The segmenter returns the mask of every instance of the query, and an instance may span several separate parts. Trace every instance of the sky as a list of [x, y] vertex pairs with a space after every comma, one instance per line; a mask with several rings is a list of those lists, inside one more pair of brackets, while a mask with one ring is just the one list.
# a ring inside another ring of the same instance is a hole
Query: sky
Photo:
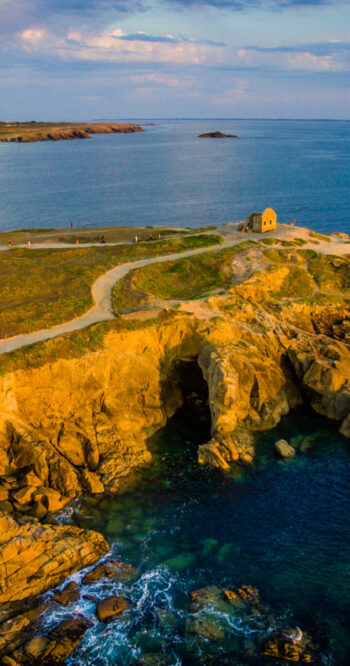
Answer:
[[350, 115], [350, 0], [0, 0], [0, 120], [66, 120], [176, 118], [321, 118], [348, 119]]

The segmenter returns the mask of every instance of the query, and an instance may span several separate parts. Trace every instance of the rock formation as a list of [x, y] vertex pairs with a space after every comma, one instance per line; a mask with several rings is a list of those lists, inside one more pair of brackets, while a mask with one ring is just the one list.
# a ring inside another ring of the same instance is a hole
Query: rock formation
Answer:
[[69, 573], [92, 564], [108, 551], [108, 545], [100, 534], [70, 526], [42, 525], [30, 522], [20, 525], [10, 515], [0, 514], [0, 603], [19, 601], [39, 594], [61, 583]]
[[312, 304], [284, 299], [287, 287], [295, 290], [295, 275], [301, 276], [306, 293], [317, 289], [311, 273], [296, 273], [294, 268], [306, 259], [293, 251], [283, 255], [283, 265], [269, 265], [268, 269], [247, 273], [247, 263], [240, 269], [236, 260], [236, 275], [241, 269], [245, 273], [224, 295], [215, 295], [202, 302], [202, 308], [186, 303], [157, 322], [132, 329], [109, 329], [99, 350], [77, 358], [53, 359], [36, 367], [21, 367], [0, 376], [0, 509], [7, 513], [1, 517], [0, 563], [0, 602], [30, 597], [58, 584], [70, 572], [97, 561], [109, 548], [100, 535], [75, 528], [40, 524], [72, 499], [86, 493], [117, 492], [123, 477], [136, 467], [150, 463], [151, 455], [147, 447], [147, 439], [164, 425], [184, 401], [180, 367], [196, 363], [207, 385], [211, 418], [211, 440], [198, 449], [198, 461], [228, 470], [232, 462], [252, 464], [254, 456], [254, 433], [274, 427], [289, 410], [304, 401], [318, 413], [337, 421], [343, 435], [350, 438], [350, 391], [349, 310], [343, 302]]
[[226, 134], [219, 131], [213, 131], [215, 132], [210, 132], [199, 135], [198, 134], [198, 138], [238, 138], [238, 136], [236, 135]]

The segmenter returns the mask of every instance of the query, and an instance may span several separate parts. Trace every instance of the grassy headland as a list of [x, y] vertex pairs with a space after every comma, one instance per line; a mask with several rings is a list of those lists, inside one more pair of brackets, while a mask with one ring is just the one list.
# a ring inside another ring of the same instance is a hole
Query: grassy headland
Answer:
[[199, 234], [182, 236], [154, 242], [146, 242], [134, 244], [66, 249], [13, 249], [0, 253], [0, 338], [5, 338], [21, 333], [26, 333], [67, 321], [83, 313], [92, 306], [91, 291], [92, 284], [99, 276], [115, 266], [129, 261], [209, 246], [220, 243], [220, 236]]
[[56, 123], [52, 122], [48, 123], [31, 121], [33, 122], [0, 122], [0, 141], [5, 142], [29, 142], [54, 140], [52, 141], [82, 138], [91, 138], [91, 135], [96, 134], [123, 133], [144, 132], [143, 128], [136, 124], [114, 123], [78, 123], [60, 122]]
[[261, 301], [275, 305], [286, 300], [301, 301], [307, 299], [322, 302], [326, 299], [336, 301], [342, 300], [350, 302], [350, 256], [319, 255], [313, 250], [290, 250], [277, 248], [265, 249], [263, 244], [251, 241], [213, 253], [210, 252], [197, 256], [151, 265], [132, 271], [116, 284], [113, 291], [113, 304], [116, 313], [120, 314], [155, 306], [157, 299], [184, 300], [199, 298], [225, 290], [240, 297]]

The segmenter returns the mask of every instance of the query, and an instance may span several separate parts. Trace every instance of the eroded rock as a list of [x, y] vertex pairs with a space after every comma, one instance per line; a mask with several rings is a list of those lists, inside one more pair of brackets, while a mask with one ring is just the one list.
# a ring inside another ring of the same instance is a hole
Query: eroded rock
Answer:
[[82, 616], [78, 616], [73, 618], [62, 621], [58, 626], [46, 635], [38, 636], [34, 638], [25, 645], [24, 652], [27, 663], [38, 664], [61, 664], [68, 658], [80, 642], [88, 629], [92, 626], [92, 621]]
[[113, 618], [122, 614], [127, 607], [127, 600], [123, 597], [114, 595], [98, 602], [96, 606], [96, 610], [97, 616], [100, 622], [109, 622]]
[[123, 562], [116, 560], [108, 560], [99, 564], [84, 576], [82, 583], [84, 585], [90, 584], [105, 577], [111, 579], [116, 579], [122, 581], [126, 581], [134, 578], [138, 571], [129, 563]]
[[63, 591], [53, 596], [53, 601], [60, 604], [60, 605], [67, 606], [73, 603], [79, 599], [80, 595], [80, 590], [78, 585], [76, 582], [72, 581], [61, 590]]
[[20, 526], [10, 515], [0, 514], [0, 603], [19, 600], [34, 596], [60, 584], [69, 574], [92, 564], [108, 551], [108, 545], [101, 534], [91, 531], [85, 531], [76, 527], [53, 525], [42, 525], [29, 522]]
[[282, 439], [279, 440], [275, 442], [275, 447], [280, 456], [284, 458], [290, 458], [295, 456], [295, 450], [286, 440]]

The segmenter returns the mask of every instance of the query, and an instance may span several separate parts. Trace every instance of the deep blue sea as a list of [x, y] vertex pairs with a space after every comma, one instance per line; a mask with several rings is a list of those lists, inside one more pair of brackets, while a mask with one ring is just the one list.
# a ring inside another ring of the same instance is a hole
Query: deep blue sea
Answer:
[[[103, 135], [84, 140], [19, 144], [0, 144], [0, 229], [68, 226], [71, 221], [77, 226], [167, 224], [197, 227], [244, 219], [249, 212], [271, 206], [277, 211], [279, 221], [287, 222], [294, 217], [298, 225], [305, 225], [319, 231], [350, 231], [350, 122], [338, 121], [215, 120], [159, 120], [152, 126], [145, 126], [145, 132], [132, 135]], [[214, 140], [197, 138], [198, 134], [216, 130], [239, 135], [238, 139]]]
[[[46, 616], [47, 628], [79, 611], [92, 619], [93, 625], [67, 663], [71, 666], [220, 666], [287, 666], [288, 662], [263, 658], [260, 653], [263, 642], [276, 632], [298, 626], [318, 645], [317, 666], [348, 666], [350, 651], [350, 633], [348, 621], [350, 608], [350, 443], [338, 434], [334, 424], [303, 408], [284, 417], [278, 427], [257, 436], [257, 460], [253, 468], [234, 467], [230, 473], [199, 466], [197, 462], [197, 445], [208, 439], [210, 422], [200, 413], [181, 409], [149, 443], [154, 458], [148, 468], [136, 471], [120, 495], [84, 498], [64, 512], [69, 522], [102, 532], [111, 545], [113, 556], [120, 560], [130, 562], [139, 570], [136, 578], [127, 583], [105, 579], [82, 588], [82, 598], [72, 606], [64, 609], [56, 604]], [[243, 584], [252, 585], [259, 589], [261, 605], [258, 609], [244, 606], [233, 608], [214, 602], [203, 612], [192, 614], [188, 601], [190, 591], [210, 586], [233, 589]], [[113, 594], [121, 595], [129, 599], [129, 610], [107, 626], [96, 620], [94, 601]], [[297, 448], [295, 459], [281, 460], [274, 451], [274, 442], [283, 436]], [[83, 574], [75, 574], [72, 578], [79, 581]]]

